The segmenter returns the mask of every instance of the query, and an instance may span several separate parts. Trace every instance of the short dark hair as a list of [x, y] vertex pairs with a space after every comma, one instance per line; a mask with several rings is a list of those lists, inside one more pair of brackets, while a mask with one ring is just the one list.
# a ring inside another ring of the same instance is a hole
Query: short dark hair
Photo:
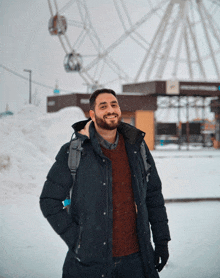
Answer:
[[93, 92], [90, 97], [90, 110], [94, 110], [95, 108], [95, 103], [96, 99], [98, 96], [99, 95], [105, 93], [111, 94], [114, 95], [117, 99], [116, 95], [115, 91], [114, 91], [110, 89], [102, 88], [104, 89], [99, 89]]

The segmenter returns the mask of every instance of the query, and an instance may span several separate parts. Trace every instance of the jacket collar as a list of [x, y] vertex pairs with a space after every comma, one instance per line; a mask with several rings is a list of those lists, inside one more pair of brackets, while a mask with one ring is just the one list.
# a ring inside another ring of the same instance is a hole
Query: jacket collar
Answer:
[[72, 125], [72, 127], [75, 131], [76, 132], [77, 132], [83, 129], [87, 123], [88, 122], [92, 119], [90, 117], [89, 119], [77, 122]]
[[[118, 132], [122, 134], [125, 140], [126, 141], [131, 144], [141, 144], [145, 135], [145, 133], [144, 132], [129, 124], [123, 122], [122, 121], [118, 127]], [[76, 133], [77, 132], [84, 128], [84, 127], [87, 123], [87, 122], [91, 120], [91, 118], [89, 118], [89, 119], [75, 123], [72, 126]], [[95, 137], [95, 127], [93, 123], [93, 121], [90, 125], [89, 130], [90, 134], [90, 138], [92, 141]], [[82, 139], [86, 139], [87, 137], [83, 135], [81, 135]]]
[[118, 128], [118, 132], [122, 134], [126, 142], [127, 141], [131, 144], [141, 144], [145, 135], [145, 133], [144, 132], [129, 124], [122, 122], [121, 123]]

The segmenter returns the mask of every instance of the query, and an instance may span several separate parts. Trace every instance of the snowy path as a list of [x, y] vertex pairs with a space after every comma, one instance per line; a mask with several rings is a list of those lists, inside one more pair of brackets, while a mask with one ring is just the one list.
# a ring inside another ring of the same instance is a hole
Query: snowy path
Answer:
[[220, 266], [219, 262], [220, 258], [220, 225], [219, 221], [220, 217], [220, 202], [201, 202], [199, 203], [173, 204], [167, 204], [167, 210], [169, 217], [169, 223], [172, 239], [169, 245], [170, 251], [170, 256], [168, 265], [161, 273], [161, 278], [220, 278]]
[[166, 199], [179, 198], [197, 198], [216, 197], [220, 197], [220, 150], [216, 150], [210, 149], [211, 150], [186, 151], [153, 151], [153, 154], [160, 177], [162, 181], [164, 198]]
[[[39, 209], [38, 200], [38, 196], [21, 194], [17, 203], [1, 206], [1, 216], [0, 220], [2, 225], [1, 238], [1, 250], [0, 275], [5, 278], [50, 278], [60, 278], [63, 263], [67, 249], [65, 244], [54, 232], [42, 215]], [[198, 203], [176, 204], [167, 204], [167, 208], [172, 239], [170, 243], [170, 257], [168, 266], [161, 272], [161, 278], [220, 278], [220, 266], [219, 262], [220, 254], [220, 226], [219, 222], [220, 216], [220, 202], [202, 202]]]

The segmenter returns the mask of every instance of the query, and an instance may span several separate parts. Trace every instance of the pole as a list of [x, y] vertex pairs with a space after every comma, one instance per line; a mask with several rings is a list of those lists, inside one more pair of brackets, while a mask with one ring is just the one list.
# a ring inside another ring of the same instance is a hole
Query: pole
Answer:
[[33, 103], [32, 102], [31, 95], [31, 84], [32, 80], [31, 79], [32, 75], [32, 71], [30, 69], [29, 76], [29, 104]]
[[187, 97], [186, 111], [186, 115], [187, 113], [186, 118], [186, 131], [187, 145], [187, 150], [189, 150], [189, 143], [190, 137], [189, 139], [190, 135], [189, 137], [190, 133], [189, 120], [189, 100], [187, 95], [186, 99]]
[[202, 118], [203, 130], [203, 134], [202, 138], [203, 142], [203, 146], [204, 148], [206, 144], [205, 139], [206, 134], [205, 133], [206, 122], [205, 121], [205, 97], [203, 97], [202, 100], [203, 100], [202, 111]]
[[31, 104], [31, 83], [32, 83], [31, 79], [32, 75], [32, 71], [30, 70], [24, 69], [24, 71], [29, 73], [29, 104]]
[[181, 137], [182, 129], [180, 121], [181, 121], [180, 110], [180, 96], [178, 96], [178, 146], [180, 151], [181, 149]]

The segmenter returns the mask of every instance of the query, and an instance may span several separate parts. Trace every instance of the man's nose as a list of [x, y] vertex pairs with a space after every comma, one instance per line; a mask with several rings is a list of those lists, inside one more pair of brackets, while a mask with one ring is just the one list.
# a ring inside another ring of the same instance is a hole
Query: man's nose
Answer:
[[109, 106], [108, 107], [107, 112], [110, 113], [114, 113], [114, 109], [111, 105]]

